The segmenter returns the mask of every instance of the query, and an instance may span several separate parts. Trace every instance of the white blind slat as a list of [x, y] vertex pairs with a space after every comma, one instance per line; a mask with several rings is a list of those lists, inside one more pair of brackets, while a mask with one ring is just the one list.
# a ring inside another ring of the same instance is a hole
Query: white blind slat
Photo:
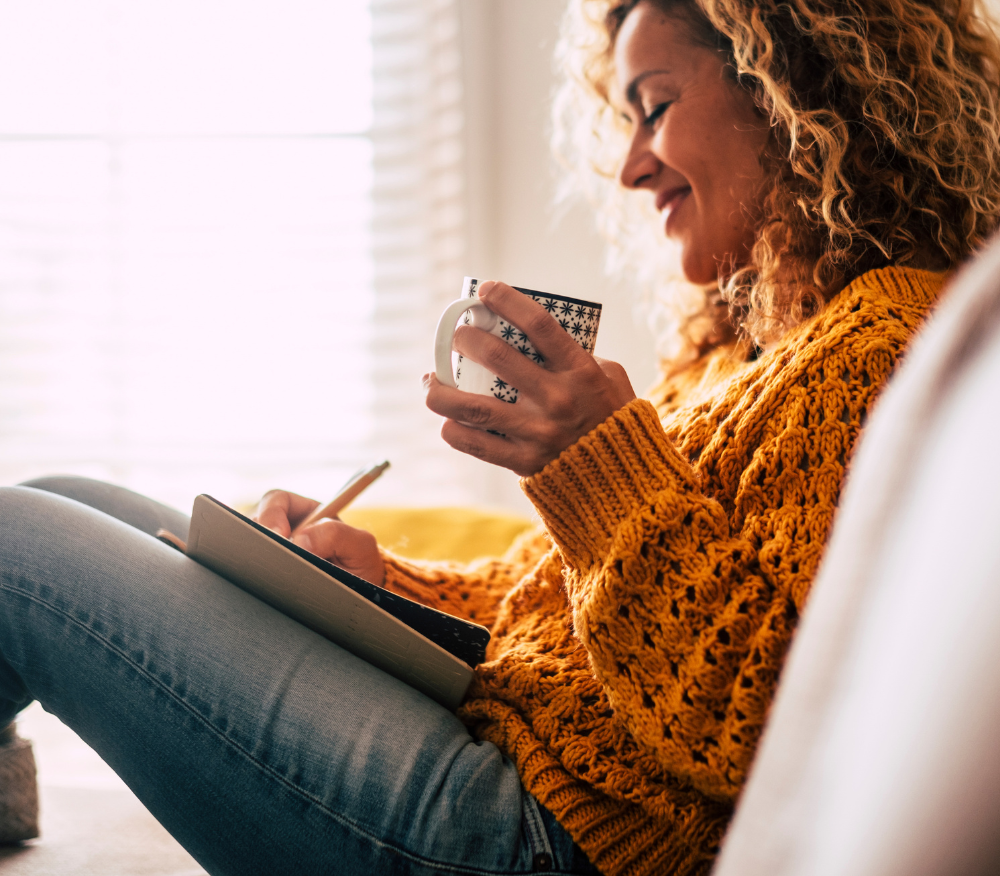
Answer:
[[483, 503], [482, 465], [448, 448], [439, 437], [440, 421], [426, 410], [418, 382], [420, 375], [431, 368], [431, 341], [441, 309], [460, 293], [466, 247], [464, 197], [464, 141], [463, 92], [458, 9], [456, 0], [372, 0], [373, 32], [374, 114], [373, 118], [374, 180], [373, 247], [375, 258], [376, 317], [372, 342], [375, 398], [375, 443], [394, 455], [394, 477], [402, 500], [410, 504]]
[[[0, 57], [0, 478], [8, 482], [56, 470], [109, 478], [184, 507], [202, 490], [239, 502], [279, 484], [323, 495], [371, 455], [372, 399], [369, 334], [374, 305], [371, 234], [372, 186], [370, 19], [364, 1], [290, 0], [247, 4], [221, 0], [42, 0], [28, 5], [5, 0]], [[52, 55], [51, 46], [72, 47], [66, 54]]]
[[0, 33], [0, 477], [5, 483], [57, 470], [108, 478], [185, 507], [197, 491], [240, 502], [278, 485], [323, 498], [356, 466], [385, 454], [395, 465], [366, 498], [408, 504], [481, 501], [480, 464], [460, 456], [440, 442], [438, 419], [426, 411], [417, 378], [430, 364], [430, 342], [439, 312], [459, 291], [465, 250], [462, 85], [456, 0], [265, 0], [251, 4], [229, 0], [0, 0], [6, 26]]

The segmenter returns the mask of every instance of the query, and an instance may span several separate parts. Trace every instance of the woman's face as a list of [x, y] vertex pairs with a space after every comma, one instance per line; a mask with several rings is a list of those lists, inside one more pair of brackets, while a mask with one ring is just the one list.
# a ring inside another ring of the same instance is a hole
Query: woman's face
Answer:
[[746, 263], [754, 236], [754, 224], [763, 195], [764, 172], [760, 160], [769, 136], [768, 126], [748, 95], [725, 70], [725, 57], [717, 50], [695, 43], [682, 14], [667, 16], [650, 2], [642, 2], [628, 15], [620, 31], [614, 51], [617, 97], [630, 128], [630, 146], [618, 178], [626, 188], [650, 190], [663, 220], [666, 236], [680, 245], [683, 271], [689, 281], [709, 284], [718, 278], [721, 264], [724, 270]]

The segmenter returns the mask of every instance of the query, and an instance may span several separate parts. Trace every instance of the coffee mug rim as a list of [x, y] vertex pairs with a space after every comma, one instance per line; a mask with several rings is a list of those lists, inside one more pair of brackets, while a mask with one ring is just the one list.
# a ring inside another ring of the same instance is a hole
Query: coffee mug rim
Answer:
[[[603, 304], [599, 302], [593, 302], [553, 293], [544, 292], [537, 290], [528, 289], [524, 287], [512, 286], [516, 290], [525, 294], [532, 295], [538, 295], [543, 297], [574, 304], [581, 305], [602, 310]], [[469, 276], [465, 280], [476, 280], [477, 284], [483, 282], [477, 278]]]
[[556, 294], [543, 292], [536, 290], [531, 290], [521, 287], [513, 286], [516, 290], [528, 295], [538, 295], [543, 297], [599, 309], [603, 309], [603, 304], [599, 302], [592, 302], [584, 300]]

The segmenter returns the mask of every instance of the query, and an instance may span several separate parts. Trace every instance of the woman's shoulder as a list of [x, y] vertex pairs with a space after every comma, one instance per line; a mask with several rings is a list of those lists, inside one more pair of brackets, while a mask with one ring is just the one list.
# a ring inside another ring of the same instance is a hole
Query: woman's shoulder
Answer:
[[853, 279], [815, 316], [791, 330], [760, 358], [762, 367], [777, 362], [789, 364], [797, 361], [801, 365], [826, 358], [836, 351], [845, 355], [859, 354], [872, 343], [900, 352], [924, 321], [938, 299], [948, 277], [947, 273], [901, 266], [888, 266], [869, 271]]
[[945, 272], [902, 266], [888, 266], [869, 271], [855, 278], [832, 300], [824, 312], [831, 310], [838, 313], [858, 312], [870, 306], [895, 305], [905, 308], [921, 319], [936, 302], [949, 275]]
[[781, 339], [759, 354], [748, 358], [740, 347], [732, 344], [718, 348], [679, 367], [673, 366], [649, 392], [662, 418], [701, 401], [705, 402], [738, 384], [741, 394], [750, 390], [759, 391], [761, 382], [771, 385], [807, 370], [814, 370], [828, 360], [870, 356], [878, 348], [885, 349], [893, 360], [920, 326], [938, 299], [949, 275], [943, 272], [900, 266], [889, 266], [869, 271], [853, 279], [816, 315], [787, 331]]

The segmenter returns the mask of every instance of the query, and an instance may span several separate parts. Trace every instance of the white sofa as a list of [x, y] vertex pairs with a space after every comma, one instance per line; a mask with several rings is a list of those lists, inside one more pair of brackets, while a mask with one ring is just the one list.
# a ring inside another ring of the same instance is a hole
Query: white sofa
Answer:
[[713, 876], [957, 876], [1000, 873], [1000, 239], [959, 276], [876, 408], [853, 464], [828, 551], [786, 665], [759, 752]]

